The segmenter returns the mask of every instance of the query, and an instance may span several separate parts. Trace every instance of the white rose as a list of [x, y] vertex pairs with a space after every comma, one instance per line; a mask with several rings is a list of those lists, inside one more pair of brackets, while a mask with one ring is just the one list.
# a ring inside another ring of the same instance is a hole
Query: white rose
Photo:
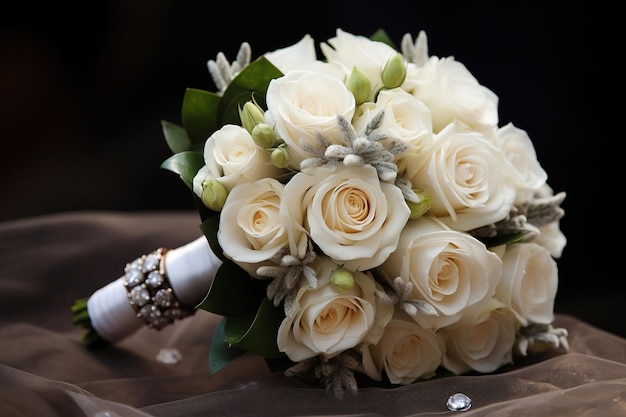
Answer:
[[[548, 249], [553, 258], [557, 259], [561, 257], [563, 251], [567, 243], [567, 239], [560, 229], [560, 221], [558, 220], [538, 227], [539, 233], [531, 240]], [[550, 186], [546, 183], [537, 192], [536, 197], [541, 198], [545, 198], [553, 196], [554, 192]]]
[[192, 181], [192, 187], [194, 192], [198, 197], [202, 198], [203, 186], [203, 182], [214, 179], [216, 178], [210, 174], [209, 166], [203, 165], [198, 171], [195, 175]]
[[457, 230], [466, 231], [497, 222], [509, 215], [515, 198], [515, 191], [510, 181], [503, 173], [503, 154], [485, 136], [477, 132], [458, 131], [456, 124], [452, 123], [435, 136], [432, 146], [425, 149], [418, 155], [406, 155], [411, 159], [404, 164], [405, 174], [414, 187], [426, 191], [432, 199], [430, 213], [438, 217], [451, 227]]
[[282, 200], [281, 214], [304, 226], [319, 249], [338, 263], [349, 269], [358, 270], [368, 270], [379, 265], [395, 250], [400, 234], [410, 215], [410, 210], [399, 188], [391, 184], [379, 181], [376, 169], [370, 165], [353, 167], [340, 165], [335, 169], [319, 167], [295, 174], [285, 187], [284, 194], [289, 197]]
[[304, 283], [300, 288], [296, 297], [297, 307], [292, 315], [285, 317], [278, 330], [277, 343], [279, 350], [286, 353], [291, 360], [297, 362], [319, 355], [333, 357], [362, 343], [374, 344], [381, 338], [385, 326], [393, 316], [393, 306], [381, 303], [375, 293], [382, 289], [370, 273], [354, 271], [354, 287], [337, 293], [330, 285], [330, 274], [339, 267], [331, 260], [324, 256], [318, 256], [310, 266], [315, 269], [318, 280], [317, 288], [313, 289]]
[[[279, 213], [280, 203], [282, 198], [284, 185], [272, 178], [265, 178], [252, 183], [243, 183], [233, 188], [227, 198], [220, 217], [219, 229], [217, 235], [220, 245], [225, 255], [236, 262], [250, 274], [258, 278], [256, 271], [260, 264], [268, 260], [282, 249], [289, 247], [290, 219], [282, 217]], [[306, 247], [306, 235], [301, 234], [295, 253], [304, 254]]]
[[505, 166], [507, 169], [507, 173], [512, 180], [517, 193], [516, 197], [515, 204], [522, 204], [531, 200], [536, 191], [540, 189], [547, 181], [548, 175], [539, 163], [534, 146], [527, 132], [514, 126], [511, 122], [495, 131], [495, 145], [500, 148], [505, 158]]
[[471, 324], [467, 323], [451, 326], [440, 331], [445, 340], [446, 350], [442, 360], [442, 365], [450, 371], [458, 375], [472, 370], [484, 373], [490, 373], [504, 365], [513, 363], [512, 354], [517, 328], [514, 317], [508, 308], [494, 302], [489, 313], [483, 316], [475, 323]]
[[341, 66], [347, 77], [355, 67], [369, 79], [372, 85], [372, 90], [376, 91], [383, 86], [381, 76], [382, 70], [389, 59], [398, 53], [390, 46], [382, 42], [372, 40], [363, 36], [357, 36], [341, 30], [337, 28], [336, 37], [328, 39], [327, 43], [321, 42], [320, 48], [327, 61]]
[[377, 270], [390, 282], [399, 277], [412, 285], [411, 299], [424, 301], [435, 308], [437, 315], [417, 314], [414, 319], [423, 327], [437, 329], [462, 320], [473, 320], [493, 296], [502, 271], [502, 262], [498, 256], [487, 249], [483, 243], [466, 233], [451, 229], [435, 218], [427, 215], [415, 220], [410, 220], [401, 233], [397, 248]]
[[307, 33], [299, 42], [290, 46], [265, 53], [264, 57], [270, 61], [275, 66], [284, 74], [290, 71], [297, 70], [306, 70], [318, 72], [326, 74], [343, 81], [344, 75], [343, 70], [336, 65], [317, 60], [314, 39]]
[[512, 309], [521, 325], [525, 326], [531, 323], [550, 324], [554, 318], [554, 305], [558, 284], [558, 269], [556, 263], [547, 249], [533, 242], [509, 244], [502, 258], [503, 264], [502, 277], [496, 289], [496, 297]]
[[414, 151], [418, 151], [426, 145], [432, 144], [432, 119], [430, 111], [427, 106], [405, 91], [399, 88], [381, 91], [377, 98], [376, 103], [367, 102], [358, 107], [352, 123], [357, 133], [363, 132], [370, 121], [379, 111], [384, 110], [384, 120], [378, 131], [387, 135], [388, 139], [398, 140], [410, 145]]
[[385, 374], [391, 383], [404, 385], [412, 383], [417, 379], [428, 379], [435, 375], [435, 370], [440, 366], [444, 349], [443, 340], [435, 331], [421, 327], [405, 313], [400, 310], [396, 310], [392, 319], [387, 325], [381, 338], [376, 345], [363, 344], [359, 348], [362, 354], [363, 367], [366, 375], [377, 381], [382, 381]]
[[347, 89], [342, 81], [322, 73], [296, 70], [288, 72], [285, 76], [271, 80], [268, 86], [266, 97], [267, 110], [266, 115], [266, 122], [274, 127], [276, 132], [287, 145], [290, 159], [289, 167], [299, 171], [301, 161], [314, 155], [306, 151], [302, 146], [319, 147], [318, 134], [322, 135], [331, 143], [344, 145], [344, 139], [339, 129], [337, 114], [342, 116], [350, 122], [355, 112], [355, 103], [354, 96]]
[[474, 130], [489, 130], [498, 125], [498, 97], [489, 89], [481, 85], [463, 64], [452, 57], [442, 58], [431, 56], [423, 66], [411, 65], [407, 66], [407, 73], [403, 88], [410, 92], [429, 107], [433, 116], [433, 128], [435, 133], [439, 132], [452, 121], [457, 120], [467, 125]]
[[314, 39], [307, 33], [300, 41], [287, 47], [278, 49], [270, 52], [266, 52], [264, 55], [270, 62], [284, 73], [293, 68], [311, 64], [317, 60]]
[[193, 190], [200, 198], [202, 194], [202, 184], [205, 180], [214, 179], [219, 182], [229, 191], [240, 182], [252, 182], [265, 177], [279, 177], [284, 171], [274, 166], [265, 150], [256, 145], [250, 134], [243, 127], [236, 125], [225, 125], [210, 136], [205, 143], [204, 150], [204, 157], [205, 165], [198, 171], [193, 180]]
[[546, 248], [550, 253], [552, 257], [556, 259], [560, 258], [567, 243], [567, 239], [561, 230], [559, 221], [554, 221], [538, 228], [539, 234], [532, 239], [532, 241]]

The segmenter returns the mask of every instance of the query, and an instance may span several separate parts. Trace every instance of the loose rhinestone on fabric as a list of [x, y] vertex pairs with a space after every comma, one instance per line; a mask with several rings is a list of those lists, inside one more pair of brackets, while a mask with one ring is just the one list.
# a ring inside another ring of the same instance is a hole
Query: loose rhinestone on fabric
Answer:
[[466, 395], [462, 393], [456, 393], [449, 397], [446, 404], [447, 408], [451, 411], [466, 411], [470, 409], [472, 402], [470, 398]]
[[104, 411], [95, 412], [97, 413], [93, 415], [95, 416], [93, 417], [121, 417], [118, 413], [108, 410]]
[[178, 349], [172, 348], [161, 348], [156, 358], [160, 362], [166, 364], [172, 365], [176, 364], [182, 360], [182, 355]]

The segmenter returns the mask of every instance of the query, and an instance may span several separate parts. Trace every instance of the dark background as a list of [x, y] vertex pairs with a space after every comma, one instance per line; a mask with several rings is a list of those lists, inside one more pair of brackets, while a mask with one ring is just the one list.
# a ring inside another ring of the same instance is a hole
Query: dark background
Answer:
[[366, 37], [382, 27], [398, 45], [404, 34], [426, 30], [431, 55], [452, 56], [466, 65], [478, 80], [499, 96], [500, 125], [512, 122], [529, 133], [554, 190], [567, 192], [561, 226], [569, 241], [559, 262], [560, 284], [555, 311], [571, 314], [603, 329], [626, 337], [623, 234], [623, 171], [618, 171], [623, 135], [623, 72], [619, 57], [624, 51], [622, 12], [596, 1], [583, 9], [551, 7], [543, 3], [385, 1], [371, 4], [360, 1], [277, 2], [121, 0], [117, 1], [27, 1], [2, 7], [0, 28], [0, 221], [77, 210], [105, 210], [122, 211], [195, 209], [189, 189], [175, 175], [158, 167], [170, 154], [162, 135], [160, 120], [180, 123], [180, 107], [185, 87], [215, 90], [206, 65], [221, 50], [232, 61], [242, 41], [250, 41], [254, 58], [267, 51], [294, 44], [309, 32], [318, 43], [334, 36], [336, 27]]

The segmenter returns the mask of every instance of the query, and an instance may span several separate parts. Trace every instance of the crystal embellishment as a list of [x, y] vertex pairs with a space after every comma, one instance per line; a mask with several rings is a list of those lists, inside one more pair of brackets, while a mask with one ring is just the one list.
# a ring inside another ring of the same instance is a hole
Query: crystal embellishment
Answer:
[[157, 254], [153, 252], [153, 253], [147, 255], [145, 259], [143, 264], [143, 268], [144, 272], [152, 271], [157, 269], [159, 267], [160, 261], [160, 254]]
[[466, 395], [462, 393], [456, 393], [449, 397], [446, 404], [447, 408], [451, 411], [466, 411], [470, 409], [472, 402], [470, 398]]
[[153, 300], [156, 305], [166, 308], [171, 306], [173, 303], [172, 297], [172, 293], [166, 289], [159, 289], [153, 297]]
[[132, 289], [130, 293], [130, 298], [134, 304], [141, 307], [142, 306], [149, 302], [151, 298], [149, 293], [146, 289], [141, 286], [137, 286]]
[[162, 348], [158, 353], [157, 358], [156, 356], [157, 361], [166, 364], [172, 365], [176, 364], [182, 360], [182, 355], [178, 349], [172, 348]]
[[195, 313], [195, 309], [182, 306], [175, 295], [165, 272], [163, 261], [164, 249], [160, 248], [150, 254], [139, 257], [126, 265], [123, 283], [127, 291], [128, 301], [135, 311], [138, 318], [142, 319], [149, 328], [159, 330], [176, 320], [190, 316]]
[[164, 282], [163, 276], [157, 271], [151, 271], [146, 279], [146, 283], [153, 288], [157, 288], [161, 286]]
[[129, 287], [133, 287], [140, 284], [144, 281], [144, 277], [143, 273], [139, 270], [138, 269], [130, 268], [126, 274], [126, 278], [127, 284]]

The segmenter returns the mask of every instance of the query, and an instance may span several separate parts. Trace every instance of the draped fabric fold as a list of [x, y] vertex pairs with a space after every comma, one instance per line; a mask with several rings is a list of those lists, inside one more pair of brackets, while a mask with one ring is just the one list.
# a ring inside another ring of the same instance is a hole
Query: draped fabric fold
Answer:
[[[572, 316], [558, 314], [554, 326], [568, 329], [570, 349], [550, 351], [489, 375], [472, 375], [441, 378], [401, 387], [362, 386], [356, 395], [337, 399], [323, 390], [270, 371], [262, 358], [246, 354], [233, 361], [215, 375], [209, 374], [208, 353], [213, 332], [221, 318], [203, 310], [158, 332], [144, 327], [117, 344], [97, 350], [86, 350], [81, 341], [82, 330], [72, 324], [71, 305], [76, 299], [89, 296], [96, 290], [122, 274], [125, 263], [158, 247], [176, 248], [202, 236], [196, 212], [73, 212], [22, 219], [0, 223], [0, 416], [186, 416], [414, 416], [445, 415], [447, 398], [460, 391], [472, 398], [472, 406], [463, 416], [529, 415], [538, 416], [626, 416], [626, 339], [594, 327]], [[156, 359], [163, 348], [177, 349], [183, 357], [177, 364], [165, 364]]]

